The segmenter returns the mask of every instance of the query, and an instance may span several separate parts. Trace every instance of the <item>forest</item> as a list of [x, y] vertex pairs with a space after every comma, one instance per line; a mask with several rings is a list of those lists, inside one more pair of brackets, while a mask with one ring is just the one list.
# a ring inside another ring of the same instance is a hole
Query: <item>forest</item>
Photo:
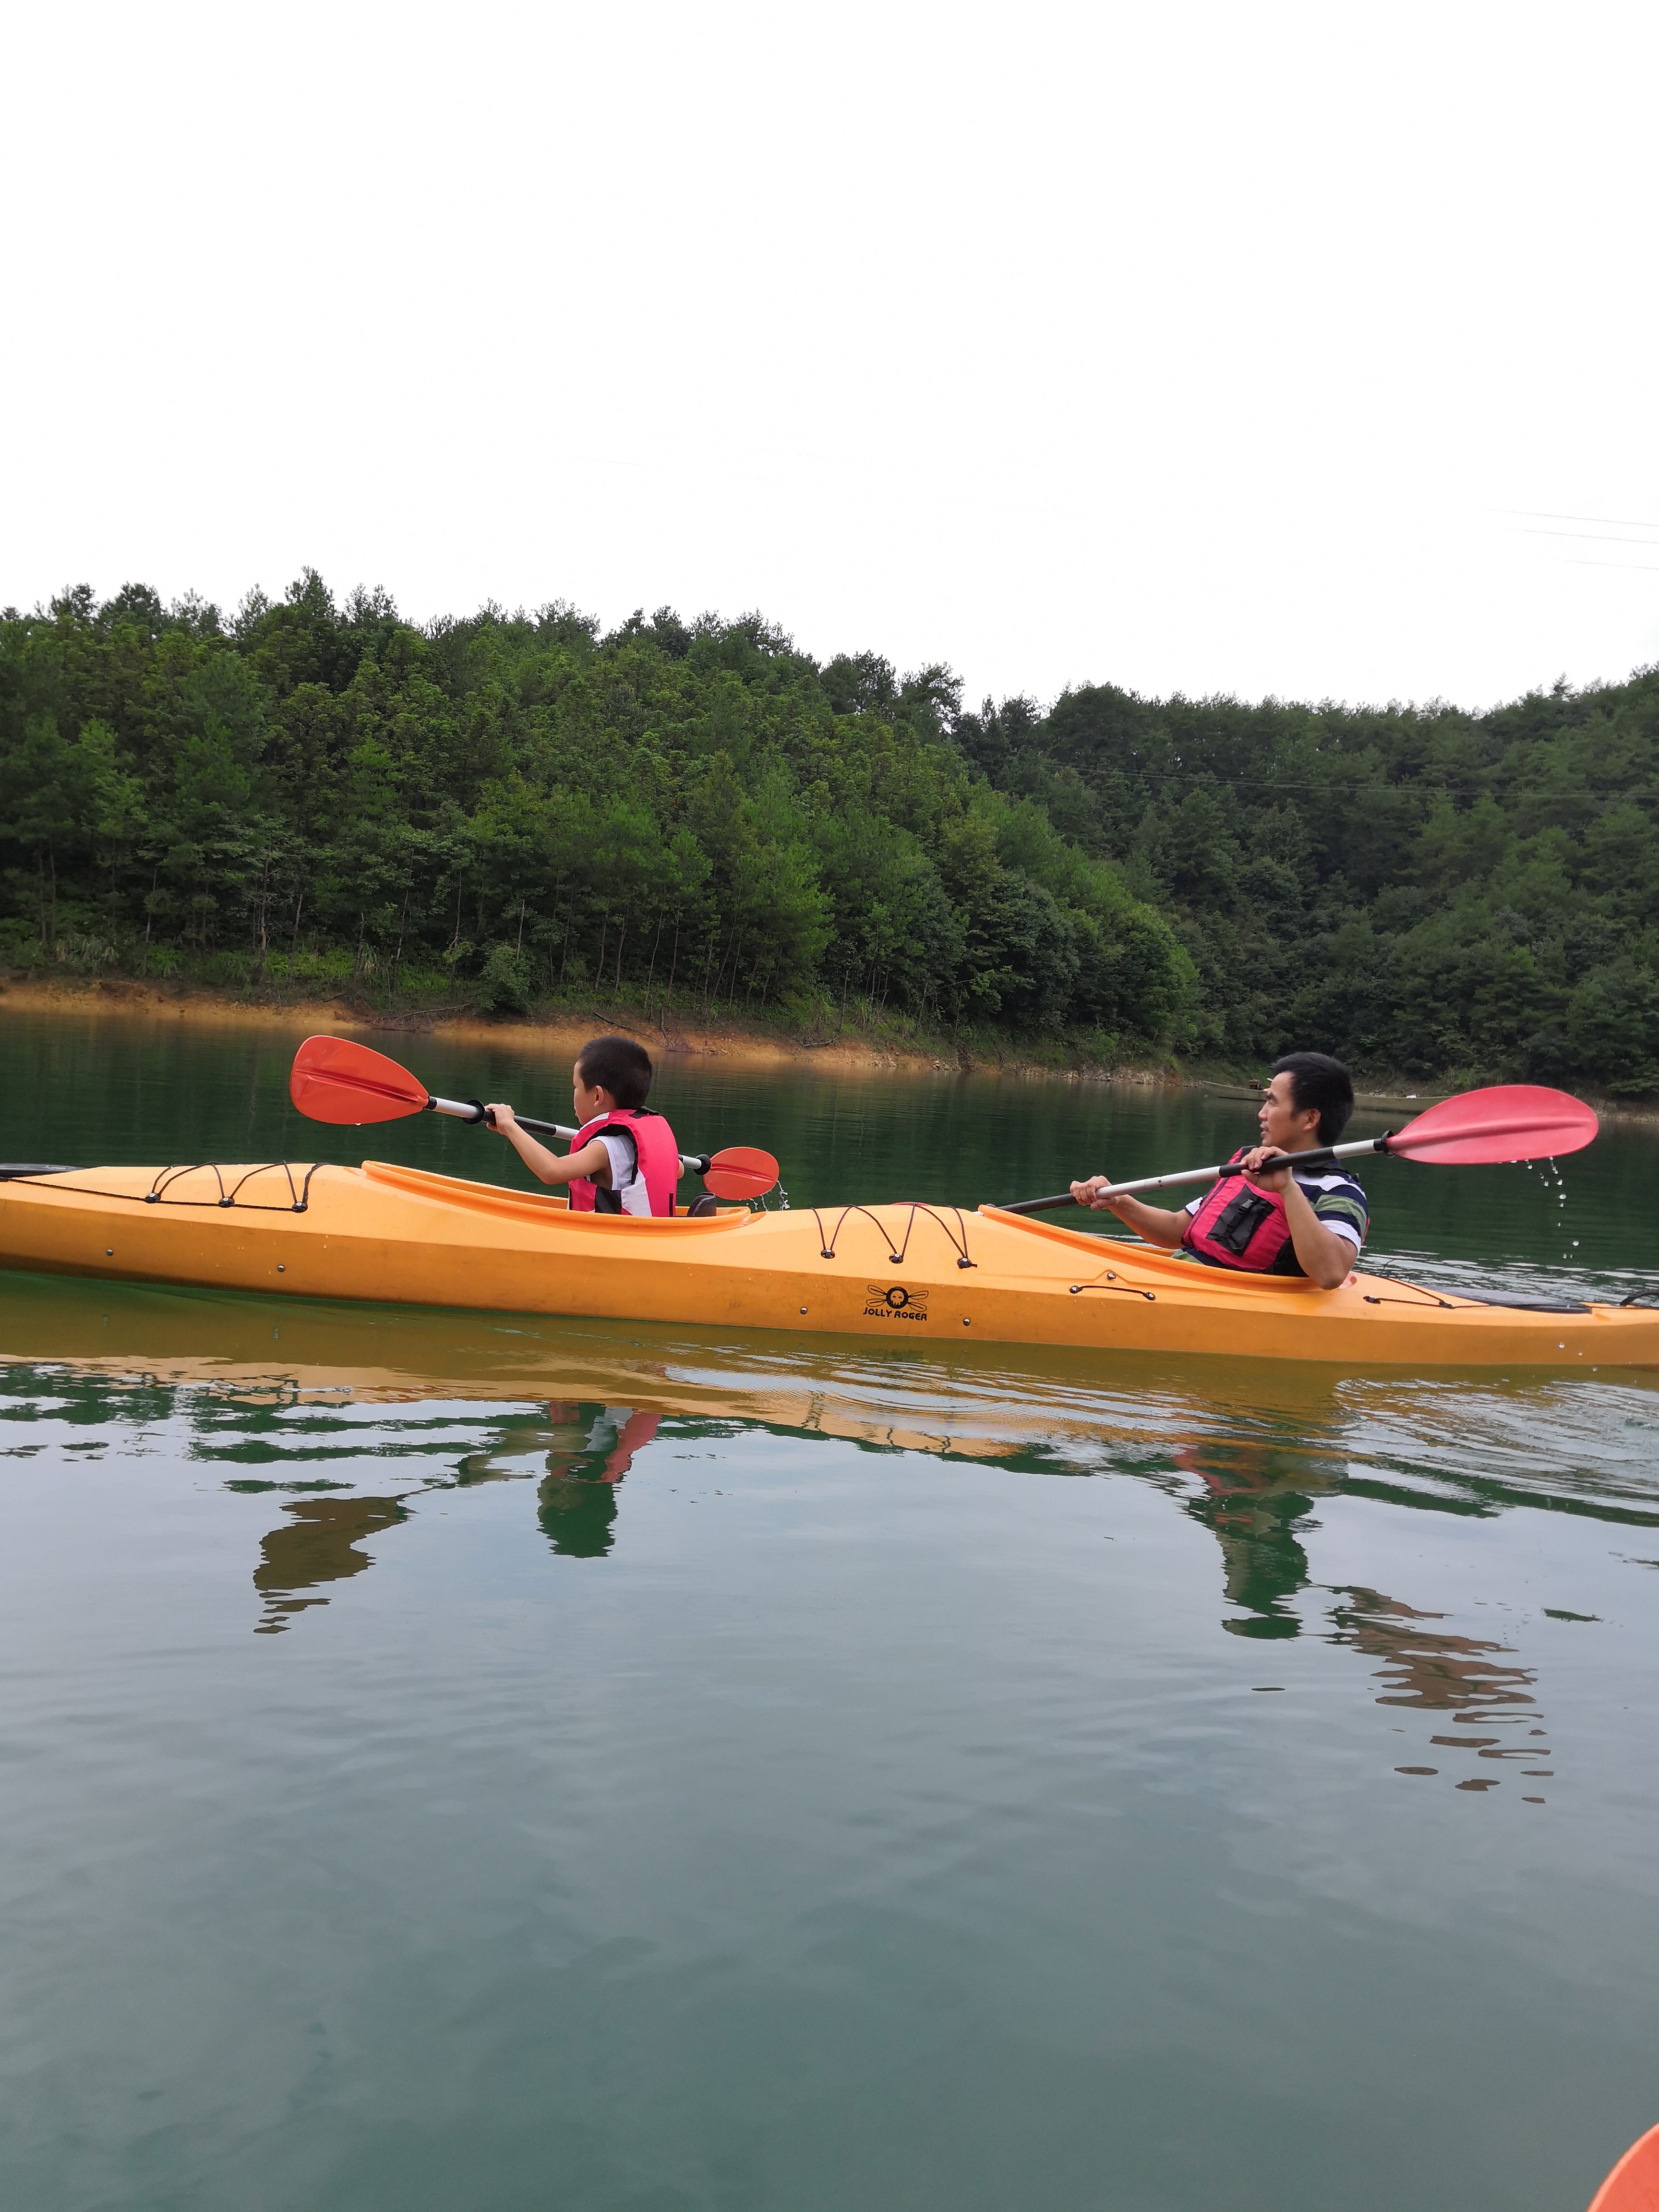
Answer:
[[1278, 1051], [1319, 1045], [1371, 1074], [1572, 1081], [1620, 1096], [1659, 1089], [1659, 670], [1578, 690], [1561, 683], [1494, 710], [1146, 698], [1107, 684], [969, 708], [942, 665], [902, 676], [873, 651], [817, 661], [764, 619], [635, 614], [611, 632], [565, 604], [413, 625], [379, 592], [337, 598], [308, 570], [276, 602], [254, 591], [234, 614], [131, 584], [103, 603], [82, 586], [30, 612], [0, 613], [0, 966], [12, 972], [137, 974], [236, 993], [343, 996], [372, 1006], [530, 1015], [568, 1006], [638, 1023], [750, 1018], [821, 1040], [843, 1030], [1105, 1063], [1149, 1060], [1255, 1072]]

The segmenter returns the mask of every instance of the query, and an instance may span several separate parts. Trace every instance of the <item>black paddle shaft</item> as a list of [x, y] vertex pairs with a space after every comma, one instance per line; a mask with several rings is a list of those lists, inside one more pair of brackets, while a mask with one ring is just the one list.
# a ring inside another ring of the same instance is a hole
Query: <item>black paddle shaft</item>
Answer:
[[[480, 1100], [459, 1101], [428, 1096], [425, 1109], [493, 1127], [495, 1123], [487, 1106]], [[521, 1115], [514, 1115], [518, 1126], [538, 1136], [550, 1135], [571, 1142], [580, 1132], [569, 1127]], [[711, 1166], [713, 1156], [681, 1153], [682, 1164], [701, 1176]]]
[[[519, 1126], [538, 1135], [550, 1134], [568, 1141], [573, 1140], [580, 1133], [573, 1128], [520, 1115], [514, 1115]], [[680, 1154], [680, 1158], [685, 1165], [699, 1175], [704, 1174], [711, 1164], [712, 1155]]]

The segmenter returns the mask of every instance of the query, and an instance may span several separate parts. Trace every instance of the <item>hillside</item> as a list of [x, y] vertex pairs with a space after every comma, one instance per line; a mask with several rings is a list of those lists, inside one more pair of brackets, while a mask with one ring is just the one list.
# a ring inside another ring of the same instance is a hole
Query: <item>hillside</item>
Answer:
[[1358, 1065], [1425, 1077], [1457, 1073], [1580, 1081], [1625, 1094], [1659, 1088], [1659, 670], [1621, 684], [1572, 691], [1563, 685], [1478, 716], [1441, 706], [1374, 710], [1140, 698], [1107, 685], [1068, 691], [1045, 718], [1021, 701], [956, 721], [962, 752], [1001, 793], [1036, 802], [1067, 839], [1089, 854], [1113, 855], [1130, 890], [1168, 918], [1198, 970], [1194, 1049], [1242, 1064], [1296, 1044], [1321, 1043]]
[[1369, 1068], [1573, 1079], [1626, 1093], [1659, 1087], [1659, 674], [1578, 694], [1559, 689], [1486, 714], [1146, 700], [1106, 685], [1068, 691], [1045, 717], [1024, 700], [968, 714], [943, 667], [901, 678], [872, 653], [817, 663], [763, 621], [635, 616], [609, 635], [565, 605], [413, 627], [379, 593], [336, 601], [311, 571], [276, 604], [253, 593], [234, 618], [133, 585], [101, 605], [83, 587], [35, 613], [0, 616], [0, 957], [13, 968], [171, 974], [232, 989], [347, 988], [380, 1003], [470, 1005], [500, 1013], [594, 999], [702, 1016], [767, 1010], [806, 1029], [885, 1018], [927, 1031], [1044, 1040], [1107, 1059], [1158, 1054], [1245, 1066], [1293, 1043], [1325, 1043]]

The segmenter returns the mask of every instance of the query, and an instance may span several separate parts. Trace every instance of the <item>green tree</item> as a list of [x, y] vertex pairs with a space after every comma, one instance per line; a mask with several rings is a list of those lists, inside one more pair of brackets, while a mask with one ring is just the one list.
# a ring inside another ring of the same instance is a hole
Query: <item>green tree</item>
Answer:
[[153, 939], [203, 957], [249, 946], [258, 963], [305, 944], [377, 990], [442, 973], [477, 1005], [517, 1012], [562, 988], [726, 1006], [780, 1000], [816, 1020], [826, 999], [947, 1020], [1256, 1064], [1291, 1043], [1324, 1043], [1378, 1071], [1540, 1077], [1633, 1091], [1659, 1085], [1652, 1012], [1659, 958], [1659, 671], [1577, 692], [1562, 684], [1487, 712], [1145, 697], [1106, 684], [1069, 690], [1048, 709], [1018, 696], [964, 712], [955, 678], [935, 665], [903, 677], [878, 653], [847, 653], [821, 665], [766, 620], [633, 615], [611, 635], [566, 605], [410, 625], [381, 592], [336, 596], [308, 569], [276, 600], [251, 592], [234, 618], [131, 582], [106, 602], [79, 584], [34, 612], [0, 615], [0, 940], [43, 948], [90, 921], [134, 957]]
[[50, 947], [58, 941], [58, 860], [82, 839], [88, 792], [88, 759], [63, 738], [54, 720], [43, 714], [27, 720], [16, 738], [0, 751], [0, 836], [32, 855], [35, 878], [33, 890], [40, 944]]

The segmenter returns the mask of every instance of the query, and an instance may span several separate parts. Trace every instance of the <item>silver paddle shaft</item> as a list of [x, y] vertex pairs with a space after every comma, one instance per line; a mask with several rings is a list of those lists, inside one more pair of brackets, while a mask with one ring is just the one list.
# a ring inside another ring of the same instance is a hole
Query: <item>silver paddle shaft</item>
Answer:
[[1386, 1150], [1385, 1138], [1351, 1142], [1302, 1153], [1279, 1156], [1255, 1171], [1246, 1170], [1239, 1162], [1196, 1168], [1112, 1185], [1097, 1194], [1105, 1198], [1138, 1194], [1176, 1186], [1218, 1180], [1223, 1176], [1253, 1172], [1263, 1174], [1326, 1163]]
[[[1234, 1162], [1172, 1172], [1112, 1185], [1097, 1194], [1106, 1199], [1155, 1191], [1182, 1185], [1213, 1181], [1249, 1172], [1241, 1163]], [[1311, 1167], [1348, 1157], [1389, 1151], [1391, 1132], [1382, 1137], [1297, 1153], [1279, 1155], [1256, 1173], [1266, 1173]], [[1069, 1191], [1044, 1198], [1019, 1201], [998, 1210], [1023, 1215], [1060, 1208], [1075, 1203]]]

